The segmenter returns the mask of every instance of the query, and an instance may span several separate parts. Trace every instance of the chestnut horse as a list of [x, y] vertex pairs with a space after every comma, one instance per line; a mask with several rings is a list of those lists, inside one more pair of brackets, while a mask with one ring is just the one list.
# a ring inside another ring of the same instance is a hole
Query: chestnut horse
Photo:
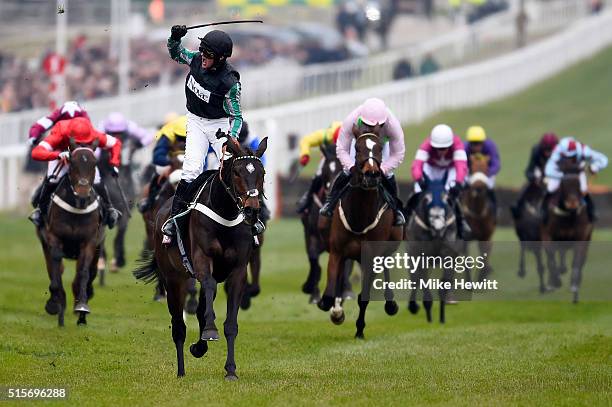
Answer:
[[[247, 265], [253, 250], [252, 228], [260, 209], [260, 197], [263, 193], [264, 168], [260, 159], [267, 147], [267, 138], [264, 138], [255, 153], [230, 141], [225, 145], [232, 158], [223, 161], [219, 171], [208, 171], [192, 182], [192, 189], [198, 189], [193, 202], [183, 216], [187, 216], [188, 231], [179, 231], [176, 238], [178, 245], [168, 246], [163, 245], [161, 227], [169, 217], [171, 200], [167, 201], [158, 212], [153, 236], [154, 254], [148, 258], [143, 258], [140, 267], [134, 271], [136, 278], [146, 281], [152, 281], [159, 278], [166, 288], [168, 309], [171, 315], [172, 334], [177, 356], [177, 376], [184, 376], [184, 345], [186, 334], [186, 326], [182, 316], [188, 282], [194, 276], [201, 284], [199, 303], [196, 314], [199, 322], [199, 338], [189, 349], [193, 357], [200, 358], [208, 351], [208, 341], [215, 341], [219, 339], [213, 306], [217, 284], [228, 280], [227, 310], [224, 331], [227, 343], [227, 356], [225, 366], [227, 380], [237, 380], [234, 352], [235, 341], [238, 331], [238, 310], [246, 285]], [[180, 251], [181, 245], [185, 250], [185, 256]]]
[[[322, 311], [328, 311], [333, 307], [331, 317], [333, 323], [341, 323], [344, 319], [344, 311], [342, 307], [342, 286], [344, 265], [347, 258], [361, 263], [362, 243], [369, 241], [392, 242], [387, 251], [376, 254], [389, 255], [398, 248], [403, 234], [403, 227], [393, 227], [394, 214], [386, 202], [382, 185], [383, 174], [380, 167], [382, 159], [382, 141], [380, 136], [381, 126], [377, 125], [365, 132], [363, 128], [353, 127], [353, 134], [356, 139], [355, 144], [356, 155], [355, 160], [356, 165], [351, 169], [352, 176], [346, 192], [335, 209], [329, 230], [325, 228], [324, 221], [319, 223], [323, 237], [328, 236], [329, 248], [329, 256], [327, 272], [327, 284], [323, 295], [317, 305]], [[365, 315], [369, 301], [371, 284], [373, 280], [373, 271], [362, 265], [362, 288], [358, 298], [359, 316], [356, 322], [356, 338], [364, 339]], [[398, 307], [392, 296], [392, 292], [387, 290], [385, 294], [385, 311], [390, 315], [397, 313]], [[388, 275], [384, 276], [388, 281]]]
[[61, 179], [52, 197], [52, 201], [46, 216], [45, 226], [36, 230], [43, 249], [50, 282], [50, 297], [44, 309], [51, 315], [58, 315], [58, 326], [64, 326], [64, 315], [66, 307], [66, 295], [62, 283], [62, 275], [64, 270], [63, 259], [76, 259], [76, 273], [72, 285], [75, 305], [73, 309], [79, 316], [77, 324], [82, 325], [86, 324], [86, 316], [90, 311], [88, 300], [93, 297], [93, 282], [96, 276], [101, 244], [104, 238], [104, 228], [98, 199], [93, 188], [97, 160], [93, 152], [99, 142], [95, 141], [91, 146], [77, 146], [71, 138], [70, 143], [70, 165], [67, 175]]

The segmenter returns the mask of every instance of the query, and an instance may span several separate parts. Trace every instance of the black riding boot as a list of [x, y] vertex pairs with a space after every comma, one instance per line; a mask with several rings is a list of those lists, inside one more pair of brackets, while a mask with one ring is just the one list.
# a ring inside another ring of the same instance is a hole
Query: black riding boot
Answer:
[[[187, 197], [190, 183], [189, 183], [181, 179], [176, 188], [175, 194], [173, 198], [171, 213], [169, 218], [163, 226], [162, 229], [163, 234], [167, 236], [172, 237], [176, 235], [175, 223], [173, 220], [177, 215], [185, 211], [189, 203]], [[179, 227], [182, 228], [182, 221], [185, 217], [176, 218], [176, 222], [179, 223]]]
[[138, 206], [139, 213], [144, 213], [148, 211], [152, 208], [154, 203], [161, 188], [161, 186], [158, 181], [159, 176], [155, 173], [149, 184], [149, 191], [147, 197], [140, 202]]
[[114, 208], [111, 201], [106, 188], [103, 182], [94, 185], [94, 189], [97, 194], [101, 199], [103, 207], [103, 221], [108, 227], [110, 229], [114, 228], [118, 220], [122, 216], [121, 212]]
[[308, 190], [301, 196], [296, 205], [297, 209], [296, 208], [297, 213], [302, 213], [311, 205], [313, 200], [313, 196], [322, 186], [323, 181], [321, 175], [316, 175], [312, 180]]
[[58, 183], [52, 183], [46, 178], [41, 185], [37, 189], [32, 199], [32, 203], [35, 208], [28, 218], [32, 223], [38, 227], [42, 227], [44, 223], [44, 216], [48, 210], [51, 196], [57, 188]]
[[597, 221], [597, 216], [596, 214], [594, 204], [591, 195], [587, 193], [584, 197], [584, 198], [586, 205], [587, 214], [590, 222], [592, 223], [596, 221]]
[[383, 185], [387, 191], [390, 195], [389, 204], [394, 212], [394, 226], [400, 226], [405, 225], [406, 221], [401, 209], [403, 205], [401, 201], [398, 196], [398, 188], [395, 176], [388, 178], [383, 176]]
[[350, 180], [351, 175], [341, 171], [337, 176], [334, 181], [332, 185], [331, 190], [326, 198], [325, 204], [323, 206], [320, 210], [320, 215], [327, 217], [332, 217], [335, 206], [340, 198], [343, 192], [347, 186]]
[[547, 192], [544, 197], [542, 201], [542, 204], [540, 210], [543, 224], [546, 225], [548, 222], [548, 210], [549, 202], [552, 196], [552, 193]]

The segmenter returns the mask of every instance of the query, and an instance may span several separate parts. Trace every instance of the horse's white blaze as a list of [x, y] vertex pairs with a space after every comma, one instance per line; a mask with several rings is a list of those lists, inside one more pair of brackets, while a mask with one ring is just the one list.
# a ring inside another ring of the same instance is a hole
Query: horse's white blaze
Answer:
[[376, 142], [370, 139], [366, 139], [365, 144], [366, 142], [366, 147], [370, 150], [372, 150], [376, 144]]
[[371, 157], [368, 161], [368, 163], [372, 166], [374, 166], [374, 162], [372, 158]]
[[252, 163], [248, 163], [250, 164], [247, 164], [246, 168], [249, 173], [253, 173], [255, 170], [255, 168], [253, 164]]
[[336, 163], [337, 162], [333, 161], [331, 163], [330, 161], [328, 168], [329, 166], [329, 169], [332, 173], [336, 171]]

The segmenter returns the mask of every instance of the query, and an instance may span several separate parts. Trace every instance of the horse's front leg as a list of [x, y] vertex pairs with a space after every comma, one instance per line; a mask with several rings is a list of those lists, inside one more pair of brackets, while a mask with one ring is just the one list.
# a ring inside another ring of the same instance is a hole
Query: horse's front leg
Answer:
[[128, 225], [128, 221], [127, 214], [124, 214], [119, 222], [117, 231], [116, 236], [114, 240], [114, 258], [112, 263], [113, 269], [112, 271], [116, 272], [120, 268], [124, 267], [126, 263], [125, 256], [125, 237], [127, 230]]
[[519, 250], [520, 248], [519, 257], [519, 266], [518, 275], [520, 278], [524, 278], [526, 274], [525, 265], [525, 243], [522, 241], [520, 241], [520, 245]]
[[48, 233], [46, 237], [46, 244], [43, 243], [43, 249], [45, 257], [47, 269], [50, 281], [49, 289], [50, 291], [50, 297], [45, 306], [45, 310], [51, 315], [58, 315], [58, 326], [64, 327], [64, 314], [66, 306], [66, 295], [62, 283], [62, 278], [63, 268], [62, 259], [63, 255], [61, 243], [54, 235]]
[[235, 339], [238, 333], [238, 323], [237, 319], [240, 302], [245, 289], [246, 277], [246, 265], [233, 268], [229, 277], [226, 319], [224, 325], [224, 333], [227, 343], [227, 356], [225, 365], [226, 375], [226, 380], [233, 381], [238, 379], [236, 372], [236, 366], [234, 353]]
[[484, 257], [484, 261], [485, 267], [479, 271], [478, 281], [482, 281], [490, 275], [492, 271], [489, 258], [491, 253], [493, 243], [490, 241], [480, 241], [478, 242], [480, 254]]
[[80, 314], [78, 324], [86, 324], [85, 315], [90, 312], [88, 304], [87, 288], [90, 278], [90, 267], [95, 256], [97, 247], [95, 239], [91, 239], [88, 241], [83, 243], [80, 248], [79, 255], [76, 266], [77, 270], [75, 278], [73, 281], [72, 288], [75, 301], [74, 312], [79, 312]]
[[334, 304], [338, 281], [338, 277], [343, 269], [343, 259], [341, 255], [335, 251], [332, 250], [329, 254], [327, 276], [327, 284], [323, 295], [317, 304], [318, 308], [324, 311], [329, 311]]
[[572, 267], [571, 282], [570, 289], [573, 295], [573, 303], [578, 303], [578, 293], [582, 278], [582, 270], [584, 265], [586, 261], [588, 251], [589, 243], [588, 241], [583, 241], [581, 242], [576, 242], [574, 248], [574, 254], [572, 263]]

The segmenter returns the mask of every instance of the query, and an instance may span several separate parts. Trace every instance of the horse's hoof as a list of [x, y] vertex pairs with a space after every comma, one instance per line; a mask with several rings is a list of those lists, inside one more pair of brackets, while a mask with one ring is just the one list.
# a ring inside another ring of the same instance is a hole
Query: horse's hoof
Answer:
[[302, 292], [306, 294], [312, 294], [312, 293], [314, 290], [315, 286], [312, 282], [308, 281], [306, 281], [302, 286]]
[[240, 308], [243, 310], [247, 310], [250, 308], [251, 304], [251, 297], [248, 292], [245, 292], [243, 296], [240, 304]]
[[311, 294], [310, 298], [309, 299], [309, 304], [316, 304], [320, 301], [320, 297], [319, 295]]
[[126, 261], [124, 257], [120, 256], [116, 259], [116, 266], [119, 268], [121, 268], [125, 267], [126, 263]]
[[191, 315], [195, 315], [197, 311], [198, 303], [197, 299], [195, 298], [189, 298], [186, 305], [185, 309], [187, 313]]
[[387, 315], [392, 316], [398, 313], [399, 308], [396, 302], [394, 301], [386, 301], [385, 304], [384, 308]]
[[334, 304], [335, 299], [331, 296], [323, 295], [317, 304], [318, 308], [321, 310], [326, 312], [329, 311]]
[[355, 298], [355, 295], [353, 291], [351, 290], [347, 290], [343, 292], [342, 297], [345, 300], [351, 300]]
[[345, 315], [344, 310], [339, 310], [341, 311], [332, 311], [330, 315], [330, 320], [336, 325], [341, 325], [345, 320]]
[[355, 335], [355, 339], [359, 339], [362, 340], [366, 339], [364, 337], [364, 333], [362, 332], [357, 332]]
[[228, 373], [227, 375], [226, 373], [225, 380], [228, 381], [236, 381], [238, 380], [238, 376], [234, 373]]
[[74, 308], [74, 312], [79, 312], [90, 313], [90, 309], [88, 305], [86, 303], [80, 302], [76, 304]]
[[255, 297], [259, 295], [261, 291], [259, 285], [248, 285], [246, 291], [250, 296], [251, 297]]
[[51, 299], [48, 299], [45, 306], [45, 311], [50, 315], [57, 315], [60, 311], [60, 305]]
[[200, 341], [200, 342], [190, 345], [189, 350], [192, 355], [196, 358], [200, 358], [204, 356], [208, 350], [208, 345], [206, 341]]
[[201, 336], [201, 340], [206, 341], [218, 341], [219, 339], [219, 335], [217, 330], [208, 329], [210, 330], [205, 330], [203, 331]]
[[111, 264], [109, 270], [112, 273], [117, 273], [119, 272], [119, 268], [115, 259], [112, 259]]
[[416, 301], [410, 301], [408, 305], [408, 309], [411, 314], [417, 314], [420, 308], [420, 307]]
[[526, 276], [526, 273], [524, 269], [519, 269], [518, 274], [517, 272], [518, 277], [523, 278]]

